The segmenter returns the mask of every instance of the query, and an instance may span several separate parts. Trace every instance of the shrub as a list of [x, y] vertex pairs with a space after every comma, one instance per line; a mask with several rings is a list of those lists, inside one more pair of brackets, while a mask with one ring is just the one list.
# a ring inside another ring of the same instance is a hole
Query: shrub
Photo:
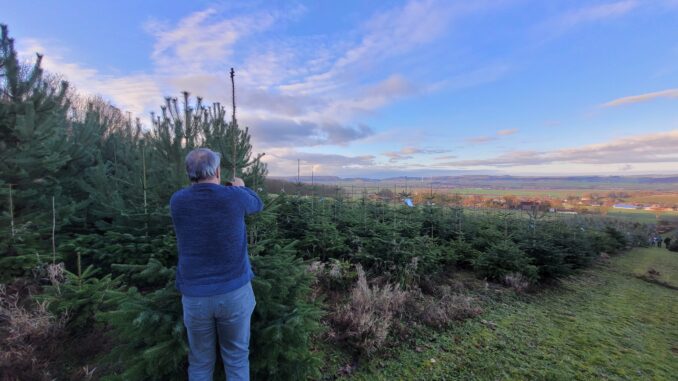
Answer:
[[454, 252], [457, 259], [457, 265], [463, 268], [472, 268], [474, 263], [481, 254], [481, 252], [474, 248], [469, 242], [461, 240], [456, 240], [450, 243], [451, 248]]
[[252, 263], [256, 276], [252, 281], [257, 304], [252, 318], [251, 359], [251, 368], [252, 378], [258, 380], [301, 380], [319, 377], [320, 360], [311, 350], [311, 339], [320, 329], [319, 321], [323, 312], [317, 304], [310, 300], [313, 277], [303, 262], [294, 256], [292, 246], [285, 247], [275, 246], [264, 251], [264, 255], [252, 257]]
[[80, 334], [84, 331], [94, 327], [95, 318], [98, 313], [114, 308], [106, 296], [107, 291], [117, 288], [119, 284], [118, 280], [112, 278], [110, 274], [100, 278], [96, 277], [97, 270], [90, 266], [80, 275], [63, 270], [63, 266], [55, 265], [47, 265], [47, 272], [51, 285], [45, 287], [45, 292], [37, 299], [48, 302], [51, 310], [57, 315], [68, 316], [67, 327], [71, 333]]
[[530, 283], [528, 279], [520, 273], [511, 273], [504, 276], [503, 283], [507, 286], [511, 288], [517, 293], [522, 293], [528, 288]]
[[669, 250], [674, 252], [678, 252], [678, 236], [671, 241], [671, 242], [668, 248]]
[[354, 349], [363, 354], [369, 355], [381, 349], [388, 336], [394, 317], [400, 313], [407, 296], [407, 292], [403, 291], [398, 287], [387, 283], [383, 286], [369, 285], [362, 267], [357, 267], [358, 280], [351, 292], [349, 299], [346, 304], [340, 306], [331, 318], [337, 330], [337, 338], [346, 342]]
[[611, 252], [618, 252], [626, 248], [628, 241], [624, 233], [613, 226], [606, 226], [604, 233], [609, 237], [609, 241], [611, 246]]
[[537, 270], [535, 266], [531, 264], [530, 258], [512, 242], [508, 240], [504, 240], [491, 246], [477, 258], [474, 264], [474, 268], [481, 276], [500, 281], [508, 274], [517, 272], [523, 274], [531, 282], [535, 281], [537, 277]]
[[413, 290], [408, 293], [406, 305], [408, 315], [413, 319], [431, 327], [440, 328], [449, 326], [452, 322], [465, 319], [479, 315], [482, 311], [481, 307], [474, 306], [472, 298], [462, 294], [457, 293], [453, 293], [449, 286], [439, 287], [435, 295], [425, 295], [418, 289]]
[[351, 285], [355, 282], [357, 275], [353, 267], [350, 262], [343, 260], [332, 259], [328, 262], [314, 261], [309, 266], [309, 271], [314, 274], [317, 280], [325, 290], [332, 291], [345, 291], [349, 289]]
[[117, 304], [117, 309], [99, 314], [112, 330], [109, 334], [118, 341], [106, 358], [113, 371], [104, 379], [113, 380], [177, 380], [185, 380], [185, 368], [188, 350], [181, 315], [182, 311], [180, 294], [175, 290], [173, 285], [169, 285], [164, 288], [145, 294], [141, 293], [135, 288], [117, 290], [109, 293], [109, 300]]

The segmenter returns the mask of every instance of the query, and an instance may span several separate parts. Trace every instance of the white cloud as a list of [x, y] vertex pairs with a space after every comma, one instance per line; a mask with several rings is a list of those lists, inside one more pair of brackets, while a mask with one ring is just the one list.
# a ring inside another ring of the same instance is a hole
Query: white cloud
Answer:
[[637, 95], [624, 97], [613, 100], [606, 103], [601, 106], [603, 107], [614, 107], [626, 105], [651, 101], [656, 99], [665, 98], [678, 98], [678, 89], [674, 88], [661, 91], [648, 93]]
[[636, 0], [623, 0], [587, 6], [566, 13], [553, 22], [555, 28], [568, 29], [586, 23], [594, 22], [607, 19], [621, 16], [626, 14], [638, 7], [641, 3]]
[[473, 144], [483, 144], [499, 140], [500, 138], [516, 134], [519, 130], [514, 128], [512, 129], [506, 129], [498, 130], [495, 136], [487, 135], [478, 136], [467, 138], [466, 141]]
[[360, 169], [371, 168], [374, 164], [375, 157], [371, 155], [353, 156], [349, 156], [337, 154], [330, 154], [306, 152], [290, 148], [276, 148], [268, 151], [263, 160], [267, 163], [270, 172], [275, 174], [286, 175], [297, 174], [298, 159], [301, 167], [301, 171], [305, 174], [310, 174], [312, 168], [318, 174], [334, 174]]
[[293, 6], [281, 11], [266, 11], [257, 6], [225, 9], [223, 4], [192, 13], [177, 21], [150, 20], [144, 26], [153, 39], [153, 48], [149, 58], [153, 66], [146, 72], [125, 75], [109, 74], [72, 61], [53, 44], [39, 43], [23, 47], [22, 51], [45, 53], [45, 69], [62, 74], [82, 92], [102, 95], [120, 108], [141, 116], [157, 110], [165, 95], [178, 96], [183, 89], [202, 97], [208, 102], [217, 101], [230, 106], [230, 81], [227, 74], [231, 66], [236, 68], [236, 96], [240, 124], [250, 127], [257, 150], [270, 150], [285, 146], [344, 145], [373, 136], [373, 129], [361, 121], [365, 116], [402, 99], [445, 88], [460, 88], [494, 80], [505, 72], [505, 66], [482, 68], [466, 73], [459, 72], [450, 79], [432, 84], [406, 72], [388, 68], [403, 56], [410, 56], [447, 33], [455, 20], [473, 13], [498, 7], [503, 1], [448, 2], [440, 0], [410, 0], [401, 5], [386, 9], [367, 17], [354, 29], [331, 35], [290, 35], [279, 33], [280, 29], [304, 14], [303, 7]]
[[28, 61], [34, 59], [35, 52], [43, 53], [42, 67], [49, 72], [61, 75], [80, 92], [93, 95], [101, 95], [109, 99], [120, 109], [139, 115], [149, 108], [161, 104], [163, 100], [163, 92], [155, 77], [145, 74], [123, 75], [122, 76], [106, 75], [95, 69], [71, 62], [64, 58], [65, 52], [54, 47], [50, 44], [46, 44], [34, 39], [26, 39], [19, 41], [18, 46], [20, 53], [20, 59]]
[[237, 42], [246, 37], [266, 30], [273, 26], [282, 15], [272, 12], [258, 12], [249, 15], [227, 18], [215, 8], [209, 8], [189, 15], [179, 21], [175, 27], [166, 24], [155, 20], [148, 21], [145, 29], [155, 37], [154, 49], [151, 56], [160, 70], [174, 74], [178, 71], [195, 72], [212, 69], [215, 63], [227, 62], [233, 59], [234, 48]]
[[407, 160], [414, 158], [414, 155], [426, 155], [447, 153], [451, 150], [442, 148], [423, 148], [411, 146], [406, 146], [397, 151], [391, 151], [383, 152], [382, 155], [388, 158], [390, 163], [395, 163], [400, 161]]
[[611, 164], [620, 165], [628, 165], [638, 163], [678, 163], [678, 152], [675, 147], [678, 146], [678, 129], [667, 132], [631, 136], [617, 139], [604, 143], [588, 145], [576, 148], [568, 148], [551, 151], [512, 151], [499, 156], [487, 159], [463, 160], [442, 163], [438, 165], [453, 167], [505, 167], [528, 166], [563, 163], [572, 164], [599, 165]]
[[466, 142], [474, 144], [482, 144], [487, 143], [498, 140], [498, 137], [496, 136], [482, 135], [484, 136], [480, 136], [470, 137], [466, 139]]
[[515, 134], [518, 132], [518, 129], [512, 128], [514, 129], [505, 129], [497, 131], [497, 135], [503, 136], [507, 136]]
[[564, 34], [581, 27], [591, 24], [598, 24], [619, 18], [629, 14], [633, 11], [642, 7], [650, 3], [637, 0], [616, 0], [618, 1], [590, 2], [584, 6], [574, 7], [567, 11], [560, 13], [554, 17], [545, 20], [537, 24], [534, 31], [538, 41], [544, 42]]

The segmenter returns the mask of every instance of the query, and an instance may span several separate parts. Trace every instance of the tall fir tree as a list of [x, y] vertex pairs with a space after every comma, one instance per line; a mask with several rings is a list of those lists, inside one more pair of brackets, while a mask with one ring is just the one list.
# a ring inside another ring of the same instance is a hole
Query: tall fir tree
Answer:
[[79, 170], [80, 162], [88, 157], [90, 149], [88, 143], [98, 135], [86, 132], [84, 126], [72, 122], [69, 118], [70, 104], [68, 83], [44, 75], [41, 65], [42, 56], [38, 54], [34, 64], [30, 66], [20, 62], [6, 24], [0, 27], [0, 196], [3, 200], [0, 207], [0, 224], [9, 233], [0, 235], [0, 277], [18, 275], [35, 264], [37, 254], [50, 253], [50, 246], [56, 246], [53, 237], [62, 227], [77, 221], [77, 211], [83, 207], [82, 201], [73, 197], [67, 190], [74, 178], [73, 174]]

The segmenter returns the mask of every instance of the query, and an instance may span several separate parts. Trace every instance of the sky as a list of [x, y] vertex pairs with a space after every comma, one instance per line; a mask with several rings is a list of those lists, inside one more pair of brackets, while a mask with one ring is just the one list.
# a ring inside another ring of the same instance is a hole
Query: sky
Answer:
[[65, 77], [80, 93], [98, 95], [138, 117], [150, 128], [150, 112], [159, 110], [165, 96], [179, 96], [184, 89], [206, 101], [231, 105], [229, 69], [235, 68], [238, 123], [250, 128], [255, 152], [264, 152], [270, 175], [296, 175], [298, 159], [303, 174], [372, 177], [478, 174], [543, 175], [623, 175], [678, 174], [678, 0], [545, 0], [275, 1], [0, 1], [0, 23], [7, 24], [24, 59], [33, 59], [35, 51], [45, 55], [44, 68]]

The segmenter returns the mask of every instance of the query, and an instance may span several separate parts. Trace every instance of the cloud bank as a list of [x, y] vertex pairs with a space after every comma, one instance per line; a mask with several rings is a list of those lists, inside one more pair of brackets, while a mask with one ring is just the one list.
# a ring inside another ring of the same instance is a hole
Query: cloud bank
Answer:
[[438, 163], [439, 166], [460, 167], [501, 167], [532, 166], [559, 163], [596, 165], [601, 164], [619, 164], [626, 165], [630, 163], [678, 163], [678, 129], [667, 132], [632, 136], [621, 138], [605, 143], [588, 145], [577, 148], [568, 148], [551, 151], [512, 151], [492, 158], [472, 160], [462, 160]]

